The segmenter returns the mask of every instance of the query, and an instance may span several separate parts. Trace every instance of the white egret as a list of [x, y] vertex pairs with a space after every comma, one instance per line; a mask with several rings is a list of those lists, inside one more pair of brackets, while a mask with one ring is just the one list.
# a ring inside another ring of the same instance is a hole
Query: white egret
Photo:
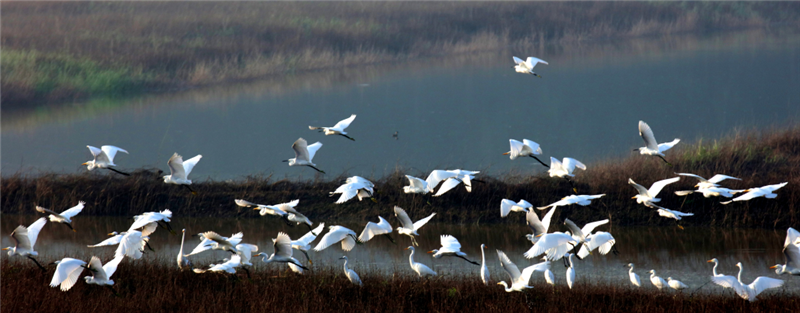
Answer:
[[237, 254], [233, 254], [229, 260], [223, 263], [219, 264], [210, 264], [208, 269], [203, 269], [195, 268], [192, 270], [196, 273], [215, 272], [224, 272], [232, 274], [236, 274], [236, 268], [241, 266], [241, 257]]
[[433, 213], [427, 217], [412, 223], [412, 221], [408, 215], [403, 209], [398, 206], [394, 206], [394, 210], [396, 218], [400, 221], [401, 226], [397, 227], [397, 232], [402, 235], [406, 235], [410, 237], [413, 245], [418, 246], [415, 236], [418, 236], [417, 230], [418, 230], [428, 222], [437, 213]]
[[363, 286], [363, 285], [357, 273], [353, 270], [348, 268], [347, 263], [348, 265], [348, 260], [347, 256], [342, 256], [340, 259], [346, 260], [344, 262], [344, 271], [346, 276], [350, 282], [354, 284], [359, 286]]
[[709, 263], [714, 263], [714, 266], [712, 270], [713, 277], [721, 276], [725, 276], [722, 274], [717, 274], [718, 260], [715, 258], [712, 259], [707, 261]]
[[198, 155], [188, 160], [184, 161], [182, 157], [176, 152], [170, 158], [168, 161], [168, 165], [170, 170], [170, 175], [163, 176], [165, 183], [180, 185], [184, 186], [193, 194], [198, 194], [189, 186], [193, 182], [187, 178], [194, 167], [202, 157], [202, 155]]
[[86, 165], [89, 172], [95, 168], [100, 168], [107, 169], [112, 171], [126, 176], [130, 176], [129, 173], [122, 172], [113, 168], [117, 164], [114, 164], [113, 160], [117, 152], [122, 152], [126, 154], [129, 153], [125, 150], [115, 146], [107, 145], [102, 146], [99, 149], [91, 145], [87, 145], [90, 151], [94, 158], [93, 159], [82, 164], [82, 165]]
[[314, 249], [314, 251], [321, 251], [336, 243], [341, 242], [342, 249], [345, 251], [349, 251], [353, 249], [358, 241], [357, 240], [357, 235], [354, 231], [339, 225], [329, 226], [329, 230], [327, 234], [322, 238]]
[[470, 260], [466, 258], [467, 254], [460, 251], [461, 245], [456, 238], [451, 235], [441, 235], [440, 238], [441, 248], [428, 251], [428, 253], [432, 253], [434, 258], [438, 259], [445, 256], [458, 257], [463, 259], [470, 263], [481, 266], [476, 262]]
[[417, 193], [426, 194], [432, 191], [432, 188], [429, 187], [426, 181], [419, 178], [408, 175], [404, 175], [408, 178], [410, 185], [408, 186], [404, 186], [403, 189], [404, 193], [412, 193], [416, 194]]
[[533, 205], [527, 201], [523, 199], [516, 203], [511, 200], [507, 199], [502, 199], [501, 202], [500, 209], [501, 217], [505, 217], [511, 212], [528, 212], [528, 209], [532, 208]]
[[[304, 235], [300, 238], [291, 242], [292, 248], [301, 251], [306, 257], [309, 264], [313, 264], [309, 257], [307, 251], [311, 248], [310, 243], [315, 240], [317, 236], [321, 233], [326, 223], [320, 223], [316, 228], [310, 231]], [[302, 268], [299, 273], [303, 274], [302, 273]]]
[[238, 250], [233, 246], [239, 243], [234, 241], [233, 241], [228, 238], [224, 237], [213, 231], [208, 231], [201, 234], [206, 239], [212, 241], [211, 245], [214, 246], [212, 249], [227, 251], [232, 252], [230, 253], [238, 254]]
[[662, 278], [658, 276], [656, 276], [656, 273], [654, 269], [651, 269], [649, 273], [651, 273], [650, 280], [653, 285], [659, 289], [661, 289], [668, 285], [668, 283]]
[[[258, 246], [253, 244], [242, 243], [235, 246], [237, 253], [241, 258], [241, 264], [244, 265], [250, 266], [254, 265], [250, 262], [254, 252], [258, 251]], [[243, 269], [247, 269], [243, 267]], [[249, 272], [248, 275], [249, 277]]]
[[660, 192], [666, 185], [674, 183], [678, 181], [681, 177], [675, 177], [671, 178], [658, 181], [652, 184], [650, 188], [648, 189], [641, 185], [636, 183], [631, 179], [629, 177], [628, 183], [640, 193], [632, 197], [632, 199], [636, 199], [637, 203], [643, 204], [651, 208], [654, 208], [654, 203], [659, 202], [661, 199], [657, 197]]
[[615, 243], [615, 238], [608, 232], [599, 231], [594, 233], [587, 236], [585, 244], [579, 249], [578, 254], [579, 259], [582, 259], [590, 255], [592, 250], [598, 249], [601, 255], [605, 255], [612, 251], [617, 253], [614, 247]]
[[741, 277], [743, 269], [741, 262], [740, 262], [735, 265], [739, 268], [739, 273], [737, 277], [725, 275], [712, 277], [712, 281], [717, 284], [726, 288], [733, 288], [736, 293], [742, 298], [751, 302], [755, 301], [757, 296], [766, 289], [777, 288], [783, 285], [784, 281], [762, 276], [756, 278], [751, 284], [747, 285], [741, 281]]
[[426, 179], [427, 185], [431, 192], [441, 181], [444, 181], [434, 196], [434, 197], [438, 197], [452, 189], [462, 182], [463, 182], [467, 192], [471, 192], [472, 188], [471, 182], [476, 174], [481, 173], [478, 171], [469, 171], [456, 169], [454, 170], [433, 170]]
[[502, 154], [505, 155], [509, 155], [510, 159], [514, 160], [518, 157], [528, 156], [537, 160], [541, 164], [546, 167], [550, 167], [535, 156], [535, 155], [539, 155], [543, 152], [538, 143], [525, 139], [521, 142], [510, 138], [510, 151]]
[[64, 258], [55, 262], [57, 265], [54, 275], [50, 283], [51, 288], [60, 286], [61, 291], [67, 291], [73, 287], [77, 282], [84, 267], [87, 263], [84, 261], [72, 258]]
[[688, 288], [688, 286], [682, 282], [677, 280], [674, 280], [670, 277], [668, 277], [667, 282], [669, 287], [679, 291]]
[[137, 231], [141, 233], [141, 237], [143, 238], [144, 246], [148, 248], [152, 251], [155, 251], [148, 245], [149, 235], [151, 234], [157, 229], [158, 225], [156, 222], [150, 222], [141, 227], [134, 229], [132, 228], [127, 231], [119, 233], [115, 231], [107, 235], [110, 237], [99, 243], [94, 245], [87, 245], [87, 247], [92, 248], [104, 246], [118, 245], [129, 231]]
[[550, 158], [551, 162], [550, 168], [548, 171], [550, 177], [558, 177], [566, 179], [571, 186], [574, 192], [577, 193], [577, 190], [574, 185], [570, 177], [574, 177], [573, 171], [577, 168], [584, 170], [586, 170], [586, 166], [578, 160], [572, 158], [564, 157], [561, 163], [555, 158], [551, 156]]
[[690, 173], [676, 173], [677, 175], [697, 178], [699, 182], [694, 186], [699, 189], [703, 189], [715, 187], [719, 187], [718, 183], [724, 180], [729, 179], [736, 180], [740, 180], [742, 179], [730, 176], [721, 174], [715, 174], [711, 179], [706, 179], [698, 175]]
[[[574, 222], [567, 218], [564, 223], [571, 233], [573, 238], [577, 241], [576, 245], [580, 245], [582, 249], [586, 249], [583, 246], [587, 241], [593, 230], [597, 227], [608, 223], [610, 221], [608, 219], [592, 222], [585, 224], [583, 228], [579, 228]], [[594, 248], [598, 248], [601, 244], [599, 239]], [[586, 252], [587, 256], [589, 252], [594, 249], [590, 249]], [[581, 249], [577, 249], [575, 252], [577, 253]], [[580, 259], [584, 256], [579, 256]]]
[[273, 205], [269, 205], [257, 204], [255, 210], [260, 212], [258, 213], [262, 216], [271, 215], [280, 216], [282, 217], [288, 214], [282, 209], [292, 204], [296, 205], [299, 201], [299, 199], [286, 203], [277, 204]]
[[336, 123], [333, 127], [321, 127], [309, 126], [309, 130], [316, 130], [321, 129], [320, 132], [324, 132], [325, 135], [340, 135], [353, 141], [355, 141], [354, 139], [348, 136], [344, 129], [348, 127], [353, 121], [356, 117], [356, 114], [352, 114], [351, 116], [347, 118]]
[[304, 224], [311, 230], [311, 226], [313, 226], [313, 222], [312, 222], [303, 214], [297, 211], [296, 207], [299, 202], [299, 199], [286, 203], [278, 205], [280, 209], [286, 213], [285, 217], [289, 222], [293, 222], [297, 225]]
[[182, 229], [182, 237], [181, 244], [179, 252], [177, 256], [177, 263], [179, 267], [179, 269], [183, 270], [184, 269], [190, 269], [192, 268], [192, 264], [190, 260], [186, 257], [184, 256], [183, 252], [185, 236], [185, 229]]
[[111, 277], [115, 272], [119, 264], [123, 259], [125, 257], [117, 257], [103, 265], [98, 257], [93, 256], [88, 264], [87, 270], [88, 268], [92, 275], [84, 277], [86, 283], [106, 286], [111, 289], [114, 294], [117, 294], [111, 286], [115, 284]]
[[[149, 224], [154, 223], [159, 224], [163, 223], [165, 229], [174, 234], [171, 226], [169, 223], [172, 216], [172, 212], [168, 209], [158, 212], [146, 212], [140, 215], [134, 216], [134, 222], [129, 229], [138, 229], [146, 226]], [[144, 236], [150, 235], [143, 233], [143, 237]], [[153, 231], [155, 230], [153, 227]]]
[[354, 176], [346, 179], [344, 184], [340, 186], [334, 191], [330, 193], [331, 197], [337, 194], [342, 194], [335, 203], [340, 205], [357, 196], [360, 202], [364, 198], [370, 198], [374, 192], [373, 188], [374, 184], [368, 180], [358, 176]]
[[785, 264], [777, 264], [769, 268], [775, 269], [775, 273], [779, 275], [788, 274], [800, 276], [800, 232], [790, 227], [787, 231], [787, 235], [784, 243], [784, 247], [783, 251], [785, 259]]
[[680, 139], [675, 139], [671, 142], [664, 143], [658, 144], [655, 138], [652, 130], [646, 122], [639, 121], [638, 127], [639, 133], [645, 143], [645, 147], [641, 147], [634, 150], [634, 151], [638, 151], [643, 155], [655, 155], [660, 157], [666, 164], [671, 165], [664, 157], [663, 152], [671, 148], [678, 143]]
[[503, 285], [506, 292], [519, 291], [520, 292], [533, 287], [528, 285], [530, 278], [535, 271], [544, 271], [550, 267], [550, 262], [546, 261], [529, 266], [525, 268], [520, 272], [517, 266], [508, 258], [504, 252], [500, 250], [496, 250], [502, 268], [506, 271], [510, 278], [511, 285], [510, 288], [505, 281], [498, 282], [497, 285]]
[[[222, 250], [230, 252], [237, 253], [236, 252], [233, 246], [238, 245], [242, 241], [243, 237], [243, 233], [240, 232], [235, 234], [231, 235], [231, 237], [223, 237], [213, 232], [207, 232], [205, 233], [199, 233], [198, 236], [201, 237], [201, 241], [189, 254], [183, 255], [186, 257], [192, 256], [208, 250]], [[210, 239], [205, 236], [206, 233], [213, 233], [220, 237], [222, 242], [226, 242], [228, 244], [220, 244], [214, 240]]]
[[380, 216], [379, 216], [379, 223], [368, 222], [358, 238], [360, 242], [365, 243], [370, 240], [374, 237], [379, 235], [383, 235], [387, 238], [393, 243], [396, 243], [394, 239], [389, 235], [393, 230], [389, 222]]
[[[525, 258], [531, 259], [543, 254], [554, 248], [560, 248], [569, 245], [574, 246], [578, 244], [577, 240], [567, 233], [556, 232], [554, 233], [547, 233], [540, 236], [538, 241], [526, 252], [524, 254]], [[563, 250], [566, 250], [548, 253], [548, 260], [554, 261], [559, 259], [565, 255], [569, 248]]]
[[37, 220], [29, 226], [27, 227], [20, 225], [10, 234], [15, 243], [15, 247], [10, 247], [2, 248], [2, 250], [8, 250], [8, 255], [10, 256], [19, 255], [28, 258], [34, 262], [38, 267], [44, 271], [47, 270], [32, 256], [36, 256], [39, 254], [34, 249], [39, 233], [48, 220], [43, 217]]
[[415, 262], [413, 257], [416, 249], [412, 246], [408, 246], [405, 250], [411, 250], [409, 257], [410, 267], [421, 277], [431, 276], [435, 276], [438, 274], [427, 266], [421, 263]]
[[486, 264], [485, 253], [484, 248], [485, 250], [485, 244], [481, 244], [481, 267], [480, 274], [481, 280], [485, 286], [488, 286], [490, 282], [490, 273], [487, 265]]
[[120, 239], [119, 245], [115, 251], [115, 258], [126, 256], [135, 259], [139, 259], [142, 257], [144, 248], [149, 240], [149, 236], [143, 236], [141, 231], [130, 230], [125, 232]]
[[529, 211], [526, 215], [526, 223], [533, 233], [534, 234], [526, 234], [526, 238], [534, 244], [538, 241], [540, 237], [547, 233], [549, 228], [551, 219], [557, 207], [553, 206], [544, 216], [540, 221], [537, 214], [533, 210]]
[[695, 214], [691, 213], [687, 213], [679, 211], [667, 209], [666, 208], [655, 206], [658, 208], [657, 211], [660, 216], [674, 219], [676, 220], [676, 225], [681, 229], [685, 229], [680, 225], [679, 225], [677, 221], [681, 220], [682, 218], [683, 217], [688, 216], [692, 216]]
[[514, 67], [515, 71], [519, 73], [528, 74], [541, 78], [543, 78], [538, 74], [532, 71], [536, 64], [540, 63], [548, 65], [546, 61], [533, 57], [528, 57], [525, 61], [513, 55], [513, 60], [516, 64]]
[[626, 266], [630, 267], [629, 274], [629, 278], [632, 284], [637, 287], [641, 287], [641, 281], [639, 275], [633, 272], [634, 270], [634, 263], [630, 263]]
[[[554, 286], [555, 284], [555, 278], [554, 274], [550, 269], [546, 269], [544, 272], [544, 276], [546, 283], [547, 283]], [[545, 260], [547, 259], [545, 258], [544, 258]]]
[[261, 256], [264, 263], [280, 262], [281, 263], [291, 263], [308, 271], [308, 268], [302, 265], [297, 259], [293, 257], [292, 243], [290, 237], [286, 234], [282, 232], [279, 232], [277, 238], [272, 239], [273, 241], [274, 253], [268, 257], [264, 251], [256, 255]]
[[753, 199], [759, 197], [764, 197], [768, 199], [772, 199], [777, 197], [777, 194], [773, 193], [775, 191], [783, 187], [789, 183], [787, 182], [771, 185], [756, 188], [752, 188], [745, 190], [746, 193], [729, 201], [725, 202], [721, 202], [721, 204], [728, 204], [732, 202], [739, 201], [745, 201]]
[[325, 174], [325, 172], [316, 168], [316, 164], [312, 163], [313, 158], [315, 154], [321, 147], [323, 143], [317, 142], [308, 146], [306, 139], [300, 138], [293, 143], [292, 148], [295, 153], [295, 158], [291, 158], [283, 161], [284, 162], [288, 162], [288, 166], [306, 166], [310, 167], [319, 172]]
[[537, 207], [538, 210], [544, 210], [549, 207], [564, 206], [575, 204], [579, 205], [584, 206], [591, 204], [591, 200], [600, 198], [606, 194], [599, 194], [597, 195], [570, 195], [565, 197], [558, 201], [543, 207]]
[[568, 268], [566, 272], [566, 276], [567, 282], [569, 288], [572, 289], [576, 279], [576, 273], [574, 268], [574, 264], [572, 258], [574, 254], [570, 253], [566, 254], [566, 259], [568, 263]]
[[50, 222], [59, 223], [65, 224], [68, 227], [74, 232], [76, 231], [71, 224], [72, 221], [71, 218], [80, 213], [84, 207], [85, 203], [84, 201], [80, 201], [77, 205], [66, 210], [60, 213], [60, 214], [48, 209], [38, 206], [35, 207], [36, 211], [42, 213], [46, 214], [50, 214], [48, 218]]
[[710, 187], [694, 190], [689, 190], [675, 191], [674, 193], [679, 196], [685, 196], [696, 192], [698, 193], [702, 193], [705, 198], [715, 197], [721, 196], [725, 197], [730, 198], [734, 197], [737, 193], [741, 193], [746, 190], [736, 190], [727, 188], [719, 187]]

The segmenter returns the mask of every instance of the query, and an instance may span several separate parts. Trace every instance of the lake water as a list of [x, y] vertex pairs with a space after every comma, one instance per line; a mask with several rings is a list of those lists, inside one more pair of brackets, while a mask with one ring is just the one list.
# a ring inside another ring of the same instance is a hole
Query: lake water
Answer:
[[[719, 292], [722, 288], [712, 284], [704, 285], [708, 281], [713, 265], [706, 260], [716, 257], [720, 260], [719, 272], [734, 276], [739, 272], [735, 262], [742, 262], [744, 266], [743, 281], [750, 282], [759, 275], [785, 280], [785, 287], [767, 292], [800, 294], [800, 278], [784, 275], [779, 277], [768, 267], [784, 261], [781, 251], [786, 230], [693, 228], [681, 230], [674, 227], [632, 228], [612, 227], [605, 225], [596, 229], [611, 232], [616, 239], [619, 255], [608, 254], [604, 256], [597, 253], [575, 263], [578, 284], [603, 282], [628, 285], [627, 268], [623, 265], [633, 262], [642, 279], [643, 287], [651, 288], [648, 271], [653, 268], [663, 278], [672, 277], [689, 285], [692, 289], [702, 287], [699, 292]], [[442, 275], [479, 279], [479, 267], [456, 258], [435, 259], [423, 252], [440, 247], [439, 234], [451, 234], [457, 238], [470, 259], [479, 262], [481, 258], [480, 244], [487, 244], [486, 261], [491, 273], [492, 281], [509, 280], [499, 264], [495, 249], [503, 250], [520, 268], [537, 262], [523, 258], [523, 253], [532, 246], [523, 236], [529, 231], [524, 225], [456, 225], [436, 224], [434, 220], [420, 229], [415, 260], [430, 266]], [[186, 254], [200, 242], [188, 235], [211, 230], [227, 236], [240, 231], [244, 233], [243, 242], [259, 245], [259, 250], [271, 255], [273, 251], [271, 239], [280, 231], [287, 232], [294, 240], [307, 232], [305, 226], [290, 227], [273, 217], [235, 218], [174, 218], [171, 224], [179, 235], [171, 235], [161, 228], [151, 235], [150, 243], [156, 252], [146, 251], [142, 260], [123, 263], [161, 262], [169, 266], [176, 266], [175, 259], [180, 247], [180, 230], [186, 228], [187, 237], [184, 249]], [[88, 260], [94, 254], [106, 261], [112, 258], [116, 247], [87, 248], [86, 245], [99, 243], [112, 231], [124, 231], [132, 222], [131, 218], [78, 216], [72, 224], [79, 231], [75, 234], [65, 226], [51, 223], [45, 225], [36, 244], [40, 262], [49, 262], [69, 256]], [[389, 276], [396, 275], [414, 275], [408, 264], [409, 252], [404, 250], [410, 243], [410, 238], [393, 233], [397, 245], [380, 236], [347, 252], [343, 252], [339, 243], [319, 252], [309, 251], [315, 270], [333, 269], [340, 272], [342, 263], [338, 258], [346, 254], [350, 260], [350, 266], [363, 276], [368, 272]], [[30, 215], [4, 215], [2, 221], [2, 247], [14, 245], [8, 234], [19, 224], [29, 225], [37, 218]], [[211, 251], [190, 257], [196, 266], [206, 265], [226, 257], [230, 253]], [[551, 264], [558, 284], [565, 284], [565, 266], [559, 261]], [[266, 268], [285, 269], [283, 264], [264, 264], [259, 260], [253, 262], [255, 272]], [[364, 224], [342, 223], [360, 234]], [[536, 284], [544, 283], [542, 274], [535, 274], [531, 281]], [[295, 258], [305, 262], [303, 254], [295, 250]], [[386, 216], [391, 224], [398, 224], [394, 217]], [[13, 262], [31, 262], [15, 256]], [[2, 252], [2, 258], [5, 263], [9, 257]], [[311, 245], [316, 244], [326, 230]]]
[[[517, 49], [397, 64], [328, 71], [248, 83], [121, 100], [94, 100], [90, 103], [26, 112], [2, 112], [2, 175], [43, 170], [74, 174], [86, 170], [79, 165], [92, 157], [85, 146], [111, 144], [127, 149], [131, 155], [118, 154], [118, 169], [129, 170], [146, 166], [167, 170], [166, 161], [175, 151], [187, 158], [201, 153], [204, 157], [192, 173], [192, 179], [236, 179], [247, 175], [272, 174], [282, 177], [306, 179], [314, 176], [313, 169], [289, 167], [280, 161], [294, 156], [290, 145], [299, 137], [325, 144], [313, 159], [319, 168], [332, 175], [347, 174], [380, 177], [400, 166], [409, 174], [423, 176], [433, 168], [459, 168], [494, 173], [539, 167], [528, 159], [511, 162], [500, 153], [508, 151], [508, 138], [529, 139], [540, 143], [545, 157], [574, 157], [587, 163], [612, 156], [629, 154], [632, 148], [643, 146], [636, 127], [640, 119], [648, 122], [661, 142], [681, 137], [683, 145], [701, 138], [715, 138], [739, 130], [795, 123], [800, 112], [800, 35], [764, 31], [742, 33], [641, 39], [635, 41], [587, 43], [568, 49], [556, 46], [542, 47], [534, 51]], [[511, 55], [523, 57], [533, 54], [551, 63], [535, 67], [543, 79], [513, 72]], [[359, 116], [346, 131], [357, 141], [310, 131], [307, 126], [330, 126], [354, 113]], [[391, 137], [396, 130], [400, 139]]]

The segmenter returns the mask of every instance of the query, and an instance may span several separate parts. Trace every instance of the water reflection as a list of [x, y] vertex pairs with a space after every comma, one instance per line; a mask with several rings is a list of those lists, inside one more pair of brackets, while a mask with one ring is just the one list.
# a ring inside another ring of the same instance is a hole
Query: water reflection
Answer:
[[[665, 279], [670, 276], [687, 284], [692, 288], [698, 288], [707, 282], [714, 264], [705, 262], [715, 256], [721, 262], [717, 272], [729, 275], [737, 275], [736, 261], [744, 264], [743, 281], [750, 282], [758, 276], [778, 277], [767, 267], [783, 261], [782, 248], [785, 232], [757, 229], [686, 228], [682, 231], [673, 227], [614, 227], [610, 230], [615, 237], [620, 256], [595, 254], [575, 263], [578, 284], [605, 282], [629, 285], [626, 264], [634, 263], [645, 287], [651, 288], [646, 271], [653, 269]], [[439, 234], [450, 234], [456, 237], [471, 260], [481, 261], [480, 243], [487, 244], [486, 257], [493, 281], [506, 280], [507, 276], [499, 266], [495, 249], [501, 249], [520, 267], [534, 263], [521, 255], [531, 246], [524, 238], [527, 228], [519, 225], [448, 225], [431, 222], [420, 230], [419, 244], [414, 260], [427, 264], [442, 275], [479, 280], [479, 267], [456, 258], [435, 259], [423, 252], [440, 247]], [[125, 230], [131, 223], [132, 219], [116, 217], [82, 217], [75, 220], [74, 225], [79, 232], [74, 233], [62, 225], [48, 223], [40, 235], [36, 248], [41, 262], [50, 262], [67, 256], [84, 259], [97, 255], [105, 260], [112, 258], [115, 247], [93, 248], [85, 246], [103, 241], [109, 232]], [[347, 252], [343, 252], [338, 244], [320, 252], [309, 251], [315, 270], [331, 268], [339, 272], [342, 263], [338, 258], [346, 254], [350, 260], [350, 267], [361, 273], [369, 272], [387, 275], [414, 275], [408, 264], [409, 252], [404, 250], [410, 243], [410, 238], [393, 234], [397, 245], [380, 236]], [[243, 218], [239, 219], [199, 218], [175, 218], [171, 224], [179, 233], [183, 227], [188, 231], [184, 251], [191, 251], [200, 241], [190, 235], [214, 229], [225, 237], [240, 231], [244, 233], [243, 242], [259, 245], [259, 252], [273, 253], [271, 240], [280, 231], [287, 232], [294, 240], [307, 232], [307, 227], [290, 227], [275, 218]], [[134, 262], [158, 262], [177, 267], [175, 258], [180, 247], [180, 235], [171, 235], [162, 228], [151, 236], [151, 244], [157, 252], [146, 251], [142, 261]], [[28, 225], [35, 220], [35, 216], [4, 215], [2, 221], [3, 247], [14, 244], [8, 235], [18, 224]], [[202, 253], [191, 258], [195, 265], [205, 265], [227, 257], [227, 252], [214, 251]], [[785, 275], [777, 278], [785, 280], [785, 292], [800, 293], [800, 279]], [[554, 262], [552, 268], [558, 283], [565, 284], [565, 268], [561, 262]], [[266, 264], [254, 262], [255, 270], [267, 268], [286, 269], [286, 265]], [[359, 234], [365, 223], [341, 223]], [[705, 285], [701, 292], [719, 292], [721, 288]], [[531, 280], [538, 284], [544, 282], [542, 275], [538, 274]], [[295, 257], [304, 262], [303, 253], [295, 252]], [[13, 262], [30, 262], [16, 256]], [[393, 217], [389, 217], [390, 223], [397, 224]], [[598, 230], [609, 230], [606, 225]]]

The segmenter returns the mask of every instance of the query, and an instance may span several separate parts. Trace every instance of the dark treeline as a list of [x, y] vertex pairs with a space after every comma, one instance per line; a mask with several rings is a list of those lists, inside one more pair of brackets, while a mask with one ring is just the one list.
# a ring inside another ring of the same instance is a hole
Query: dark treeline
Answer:
[[321, 270], [309, 275], [299, 275], [289, 272], [267, 269], [260, 264], [251, 269], [251, 279], [241, 272], [234, 275], [209, 273], [199, 274], [170, 267], [138, 261], [124, 260], [114, 275], [116, 296], [107, 288], [86, 284], [81, 280], [67, 293], [48, 286], [54, 270], [43, 272], [31, 264], [4, 261], [2, 265], [2, 311], [8, 312], [212, 312], [554, 312], [799, 312], [800, 304], [796, 295], [778, 292], [768, 292], [759, 296], [759, 300], [750, 304], [731, 293], [713, 295], [687, 292], [660, 291], [651, 286], [636, 289], [626, 286], [587, 284], [579, 281], [572, 291], [562, 284], [554, 287], [544, 284], [540, 274], [531, 280], [535, 288], [522, 293], [507, 293], [498, 285], [484, 286], [476, 277], [464, 279], [445, 277], [427, 281], [408, 276], [388, 278], [365, 273], [361, 275], [364, 284], [362, 288], [352, 285], [338, 267]]
[[[402, 169], [384, 178], [375, 179], [375, 201], [352, 199], [346, 204], [334, 204], [336, 197], [328, 197], [345, 177], [318, 176], [310, 181], [275, 180], [270, 177], [249, 177], [231, 182], [212, 181], [196, 182], [191, 186], [199, 193], [194, 196], [184, 187], [162, 183], [161, 174], [150, 170], [136, 170], [129, 178], [101, 170], [87, 173], [65, 175], [51, 174], [29, 176], [20, 174], [2, 179], [2, 214], [34, 214], [34, 204], [60, 211], [74, 205], [79, 201], [86, 201], [87, 205], [81, 215], [107, 215], [130, 216], [144, 212], [169, 209], [179, 216], [233, 217], [258, 215], [235, 205], [233, 200], [240, 198], [263, 204], [275, 204], [301, 199], [298, 209], [314, 221], [359, 221], [374, 220], [376, 215], [391, 216], [391, 207], [398, 204], [415, 217], [438, 212], [434, 221], [448, 223], [521, 223], [525, 214], [513, 213], [506, 219], [500, 218], [499, 209], [501, 199], [525, 199], [536, 206], [544, 206], [570, 194], [570, 185], [563, 179], [548, 177], [546, 173], [532, 175], [523, 171], [507, 174], [502, 177], [477, 177], [484, 182], [473, 182], [473, 191], [468, 193], [460, 186], [441, 196], [404, 194], [401, 187], [408, 184]], [[575, 184], [580, 194], [607, 194], [586, 207], [570, 206], [559, 209], [561, 214], [577, 221], [610, 218], [613, 225], [673, 225], [676, 221], [658, 216], [655, 211], [638, 204], [630, 198], [637, 193], [627, 182], [628, 177], [647, 187], [655, 181], [675, 176], [672, 172], [691, 172], [708, 178], [717, 173], [732, 175], [743, 180], [722, 182], [724, 186], [739, 189], [789, 182], [787, 186], [777, 191], [777, 199], [760, 198], [721, 206], [722, 198], [704, 198], [700, 193], [682, 197], [674, 195], [673, 191], [693, 189], [697, 181], [692, 178], [683, 178], [677, 183], [667, 186], [660, 195], [663, 207], [696, 214], [681, 220], [681, 225], [778, 228], [797, 227], [800, 217], [797, 207], [799, 197], [797, 187], [800, 182], [800, 128], [733, 135], [715, 142], [681, 143], [666, 154], [674, 166], [670, 167], [657, 158], [634, 154], [623, 159], [616, 159], [588, 165], [588, 171], [576, 170]]]

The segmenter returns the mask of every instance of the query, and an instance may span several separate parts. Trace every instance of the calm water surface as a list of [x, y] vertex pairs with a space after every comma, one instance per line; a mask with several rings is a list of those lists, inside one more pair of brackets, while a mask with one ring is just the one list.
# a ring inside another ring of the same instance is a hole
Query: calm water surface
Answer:
[[[770, 292], [787, 292], [800, 294], [800, 279], [785, 275], [779, 277], [767, 267], [783, 261], [782, 248], [786, 230], [693, 228], [689, 227], [682, 231], [673, 227], [651, 228], [629, 228], [602, 226], [598, 230], [610, 231], [616, 238], [619, 255], [593, 255], [575, 263], [578, 284], [602, 282], [629, 285], [625, 263], [634, 263], [645, 287], [652, 288], [647, 271], [653, 269], [665, 279], [670, 276], [704, 292], [717, 292], [722, 289], [712, 284], [704, 286], [711, 274], [712, 264], [705, 261], [715, 257], [720, 260], [719, 273], [737, 275], [736, 262], [742, 262], [745, 269], [743, 280], [748, 283], [758, 276], [766, 276], [785, 280], [785, 288]], [[523, 254], [532, 245], [523, 238], [528, 228], [511, 225], [448, 225], [431, 222], [420, 230], [419, 244], [414, 260], [428, 265], [441, 274], [479, 280], [479, 267], [458, 259], [445, 258], [436, 260], [423, 252], [440, 247], [438, 235], [451, 234], [457, 238], [470, 259], [481, 262], [480, 243], [487, 244], [486, 261], [490, 269], [493, 281], [507, 280], [507, 276], [499, 265], [495, 249], [501, 249], [520, 267], [535, 263], [524, 258]], [[78, 216], [73, 223], [78, 233], [71, 232], [66, 226], [48, 223], [42, 231], [36, 245], [40, 262], [50, 262], [67, 256], [86, 259], [96, 254], [104, 260], [112, 259], [115, 247], [89, 248], [85, 246], [103, 241], [111, 231], [123, 231], [133, 222], [130, 218]], [[389, 275], [414, 275], [408, 264], [408, 251], [403, 250], [411, 244], [408, 238], [394, 235], [397, 245], [380, 236], [346, 253], [338, 244], [320, 252], [309, 251], [315, 269], [328, 269], [341, 270], [342, 263], [338, 258], [347, 254], [352, 268], [363, 275], [368, 272]], [[242, 231], [244, 235], [243, 242], [259, 245], [259, 250], [271, 255], [273, 251], [271, 239], [280, 231], [287, 232], [294, 240], [307, 232], [305, 226], [289, 227], [275, 218], [212, 219], [208, 218], [175, 218], [171, 224], [179, 232], [183, 228], [187, 229], [186, 254], [198, 244], [199, 240], [188, 235], [210, 230], [214, 230], [225, 236]], [[180, 247], [180, 237], [159, 228], [151, 237], [150, 243], [157, 252], [147, 251], [141, 261], [124, 261], [123, 265], [139, 262], [161, 262], [173, 267]], [[19, 224], [29, 225], [37, 218], [30, 215], [3, 215], [1, 233], [6, 234]], [[227, 257], [228, 252], [210, 251], [191, 257], [195, 265], [206, 265]], [[559, 284], [566, 284], [563, 262], [554, 262], [552, 267]], [[286, 269], [286, 264], [265, 264], [253, 261], [256, 271], [267, 268]], [[342, 225], [360, 233], [365, 223], [343, 223]], [[4, 235], [1, 242], [4, 247], [13, 244], [11, 238]], [[543, 275], [535, 274], [532, 283], [544, 283]], [[295, 257], [305, 261], [303, 254], [295, 251]], [[19, 257], [14, 257], [14, 262], [30, 262]], [[2, 253], [3, 261], [8, 260], [8, 255]], [[388, 222], [398, 224], [393, 216]]]

